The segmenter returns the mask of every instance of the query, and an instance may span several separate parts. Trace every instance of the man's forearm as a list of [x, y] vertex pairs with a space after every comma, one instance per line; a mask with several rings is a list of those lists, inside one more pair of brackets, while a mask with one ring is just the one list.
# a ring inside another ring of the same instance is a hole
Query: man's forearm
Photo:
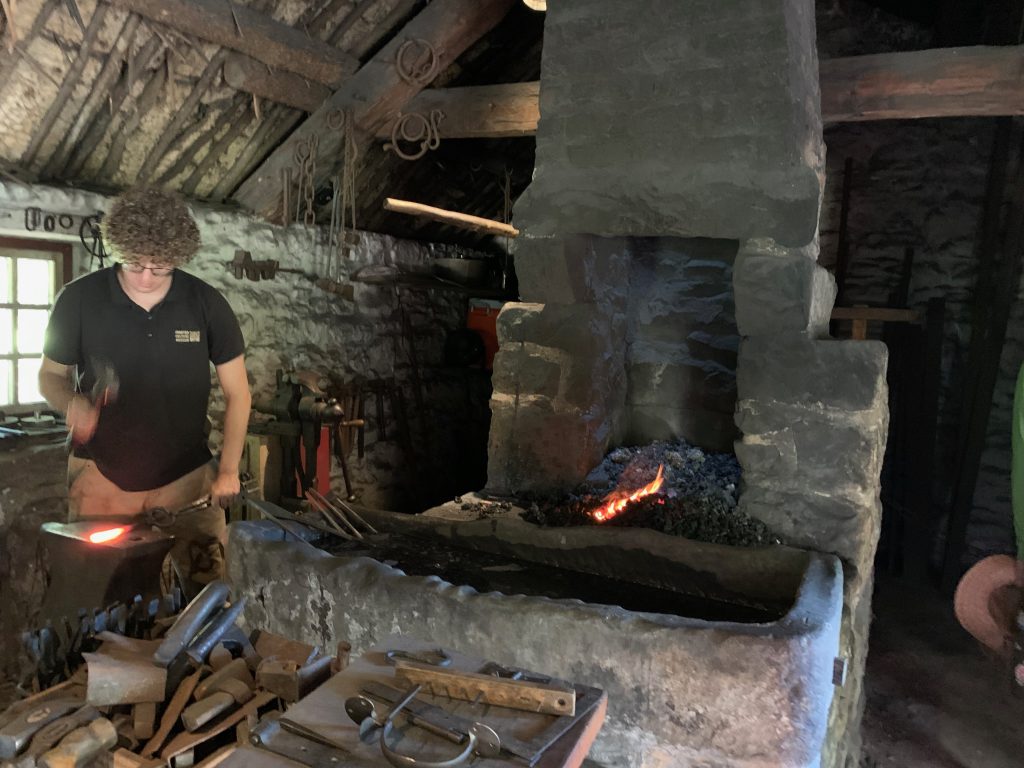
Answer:
[[43, 371], [39, 375], [38, 380], [40, 391], [48, 404], [56, 411], [65, 415], [75, 394], [71, 381], [67, 376], [52, 372]]
[[241, 458], [247, 432], [251, 403], [251, 396], [247, 392], [229, 397], [226, 402], [223, 433], [223, 442], [219, 467], [220, 473], [234, 474], [238, 473]]

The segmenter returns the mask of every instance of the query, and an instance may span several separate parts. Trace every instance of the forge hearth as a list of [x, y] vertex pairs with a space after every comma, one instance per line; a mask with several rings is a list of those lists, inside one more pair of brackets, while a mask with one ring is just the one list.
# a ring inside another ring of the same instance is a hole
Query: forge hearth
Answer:
[[[658, 441], [642, 446], [616, 448], [571, 493], [527, 494], [518, 502], [525, 509], [524, 520], [544, 526], [604, 525], [614, 527], [643, 527], [698, 541], [741, 546], [771, 545], [781, 541], [767, 525], [738, 509], [741, 467], [734, 454], [707, 452], [684, 441]], [[481, 503], [463, 500], [457, 506], [466, 511], [487, 516], [494, 505], [485, 501]]]
[[[743, 549], [690, 541], [649, 530], [605, 527], [539, 528], [511, 515], [461, 521], [360, 510], [390, 540], [383, 550], [331, 554], [305, 540], [281, 540], [282, 532], [263, 523], [234, 524], [228, 550], [229, 575], [238, 592], [248, 596], [246, 622], [326, 647], [345, 638], [358, 653], [397, 631], [517, 666], [535, 667], [609, 691], [609, 715], [591, 757], [601, 767], [702, 764], [726, 766], [817, 766], [833, 687], [832, 672], [842, 605], [842, 572], [837, 558], [778, 546]], [[429, 566], [442, 559], [450, 581]]]

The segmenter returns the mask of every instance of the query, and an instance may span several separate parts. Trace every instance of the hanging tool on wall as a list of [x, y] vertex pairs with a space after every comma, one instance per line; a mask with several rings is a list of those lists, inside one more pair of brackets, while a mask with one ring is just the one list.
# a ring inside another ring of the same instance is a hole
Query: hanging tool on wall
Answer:
[[105, 248], [101, 230], [102, 212], [97, 212], [95, 215], [83, 218], [79, 229], [79, 236], [84, 248], [91, 255], [91, 260], [98, 260], [100, 269], [104, 268], [106, 259], [109, 255]]
[[247, 279], [254, 282], [259, 282], [263, 280], [274, 280], [279, 273], [296, 274], [308, 279], [324, 291], [340, 296], [347, 300], [354, 300], [354, 286], [350, 283], [337, 281], [314, 274], [301, 269], [281, 267], [279, 261], [270, 259], [262, 260], [253, 260], [251, 252], [239, 249], [232, 260], [225, 263], [228, 270], [238, 279]]

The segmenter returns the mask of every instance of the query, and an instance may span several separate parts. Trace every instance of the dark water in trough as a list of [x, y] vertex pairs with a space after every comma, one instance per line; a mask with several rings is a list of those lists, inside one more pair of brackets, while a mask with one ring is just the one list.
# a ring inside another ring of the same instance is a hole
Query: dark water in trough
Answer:
[[[420, 576], [435, 575], [452, 584], [469, 586], [480, 592], [496, 591], [509, 595], [524, 595], [562, 599], [576, 599], [587, 603], [618, 606], [630, 611], [664, 614], [714, 621], [728, 621], [746, 623], [767, 623], [777, 621], [790, 609], [791, 602], [739, 602], [719, 596], [691, 594], [682, 591], [545, 565], [494, 554], [449, 546], [435, 540], [391, 533], [379, 535], [371, 547], [342, 541], [329, 547], [330, 553], [348, 556], [367, 556], [397, 568], [409, 575]], [[673, 575], [665, 574], [665, 582], [671, 581]]]

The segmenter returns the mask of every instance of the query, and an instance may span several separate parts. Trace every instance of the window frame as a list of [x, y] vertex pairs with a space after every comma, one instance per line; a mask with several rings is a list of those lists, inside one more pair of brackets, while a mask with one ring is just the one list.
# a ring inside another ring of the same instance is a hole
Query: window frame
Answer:
[[[73, 272], [73, 244], [40, 239], [0, 236], [0, 248], [15, 250], [51, 252], [56, 266], [54, 273], [54, 296], [71, 279]], [[20, 415], [50, 408], [45, 402], [22, 404], [0, 404], [0, 410], [10, 415]], [[13, 353], [9, 355], [0, 355], [0, 359], [16, 361], [30, 356]], [[14, 309], [19, 305], [15, 300]]]

